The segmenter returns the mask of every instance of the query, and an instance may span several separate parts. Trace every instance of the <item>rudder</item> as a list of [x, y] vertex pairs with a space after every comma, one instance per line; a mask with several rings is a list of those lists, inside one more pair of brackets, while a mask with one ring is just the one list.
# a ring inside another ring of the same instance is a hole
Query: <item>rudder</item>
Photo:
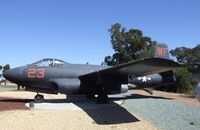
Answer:
[[162, 58], [169, 59], [169, 57], [168, 46], [166, 44], [160, 43], [158, 44], [156, 44], [154, 56], [156, 58]]

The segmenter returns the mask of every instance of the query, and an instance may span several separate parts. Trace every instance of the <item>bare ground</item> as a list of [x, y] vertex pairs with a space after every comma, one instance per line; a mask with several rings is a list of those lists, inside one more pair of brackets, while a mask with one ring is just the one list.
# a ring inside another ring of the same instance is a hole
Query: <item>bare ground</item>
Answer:
[[[67, 129], [80, 130], [97, 129], [101, 130], [102, 129], [106, 129], [110, 130], [114, 129], [137, 130], [157, 130], [157, 128], [148, 122], [139, 117], [136, 113], [129, 113], [126, 115], [128, 112], [121, 107], [118, 108], [102, 109], [88, 111], [74, 110], [51, 111], [47, 110], [27, 110], [27, 106], [26, 108], [24, 104], [28, 102], [35, 97], [35, 93], [30, 92], [18, 91], [10, 91], [6, 92], [0, 92], [0, 110], [4, 111], [0, 111], [0, 123], [1, 129], [9, 130], [14, 129], [26, 130], [41, 129], [54, 129], [52, 130], [60, 129], [58, 130]], [[200, 104], [197, 100], [192, 98], [188, 98], [183, 95], [179, 94], [169, 93], [157, 91], [154, 91], [154, 96], [169, 98], [182, 102], [194, 105], [200, 105]], [[45, 94], [45, 99], [58, 99], [63, 98], [67, 97], [64, 95], [55, 95]], [[149, 94], [141, 90], [135, 90], [129, 92], [141, 95], [150, 96]]]
[[100, 125], [94, 122], [92, 118], [82, 111], [47, 111], [35, 110], [23, 111], [17, 110], [19, 111], [12, 111], [0, 112], [0, 124], [3, 129], [8, 130], [12, 129], [29, 130], [35, 129], [40, 130], [46, 129], [53, 130], [60, 130], [69, 129], [78, 130], [99, 129], [103, 129], [110, 130], [115, 129], [122, 130], [120, 129], [131, 130], [142, 130], [146, 129], [153, 130], [157, 130], [157, 128], [156, 128], [149, 123], [143, 120], [137, 121], [138, 122], [126, 123], [118, 124]]
[[[0, 96], [5, 98], [0, 98], [0, 107], [4, 107], [4, 111], [0, 111], [0, 125], [2, 129], [7, 130], [16, 129], [25, 130], [42, 129], [57, 130], [67, 129], [80, 130], [97, 129], [102, 130], [100, 129], [116, 130], [114, 129], [122, 130], [120, 129], [131, 130], [146, 130], [144, 129], [153, 130], [157, 130], [159, 129], [148, 122], [139, 117], [136, 113], [130, 113], [123, 108], [119, 106], [115, 107], [98, 109], [92, 110], [64, 110], [60, 111], [38, 110], [26, 110], [25, 103], [31, 100], [35, 95], [35, 93], [20, 91], [9, 91], [7, 92], [0, 92]], [[54, 95], [46, 94], [43, 96], [47, 99], [58, 99], [63, 98], [67, 97], [64, 95]], [[9, 106], [13, 106], [11, 110]], [[7, 112], [5, 110], [7, 106]], [[17, 110], [22, 109], [24, 110]]]

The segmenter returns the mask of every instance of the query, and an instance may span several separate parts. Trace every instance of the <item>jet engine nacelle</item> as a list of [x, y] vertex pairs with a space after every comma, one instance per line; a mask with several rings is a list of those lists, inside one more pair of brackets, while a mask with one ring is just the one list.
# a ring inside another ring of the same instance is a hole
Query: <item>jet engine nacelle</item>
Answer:
[[195, 92], [195, 96], [200, 103], [200, 82], [196, 87]]
[[129, 88], [128, 84], [121, 84], [120, 86], [116, 88], [117, 87], [112, 87], [116, 89], [111, 89], [113, 90], [109, 93], [112, 94], [118, 94], [127, 93]]
[[127, 93], [128, 91], [128, 87], [129, 89], [128, 84], [121, 84], [121, 88], [120, 93]]
[[78, 79], [54, 79], [52, 82], [56, 84], [58, 88], [58, 92], [68, 94], [77, 94], [79, 92], [81, 81]]

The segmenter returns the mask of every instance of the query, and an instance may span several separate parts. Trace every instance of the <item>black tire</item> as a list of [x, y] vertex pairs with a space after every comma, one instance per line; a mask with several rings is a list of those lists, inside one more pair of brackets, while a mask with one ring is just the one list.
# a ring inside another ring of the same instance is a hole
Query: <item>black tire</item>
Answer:
[[44, 100], [44, 96], [39, 94], [37, 94], [34, 98], [34, 102], [37, 103], [42, 103]]
[[97, 103], [100, 104], [108, 104], [109, 102], [108, 95], [106, 89], [104, 87], [100, 87], [98, 92]]
[[87, 94], [87, 100], [91, 100], [95, 99], [95, 94]]
[[88, 100], [92, 100], [95, 99], [95, 90], [92, 90], [92, 89], [88, 91], [87, 95], [86, 95]]

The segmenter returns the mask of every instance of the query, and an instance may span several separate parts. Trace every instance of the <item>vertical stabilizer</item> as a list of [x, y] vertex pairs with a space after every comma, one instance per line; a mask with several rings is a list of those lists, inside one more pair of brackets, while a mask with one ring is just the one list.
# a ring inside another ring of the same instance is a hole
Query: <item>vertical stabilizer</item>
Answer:
[[168, 46], [166, 44], [160, 43], [158, 44], [156, 44], [155, 50], [154, 57], [158, 58], [162, 58], [169, 59], [169, 57]]

